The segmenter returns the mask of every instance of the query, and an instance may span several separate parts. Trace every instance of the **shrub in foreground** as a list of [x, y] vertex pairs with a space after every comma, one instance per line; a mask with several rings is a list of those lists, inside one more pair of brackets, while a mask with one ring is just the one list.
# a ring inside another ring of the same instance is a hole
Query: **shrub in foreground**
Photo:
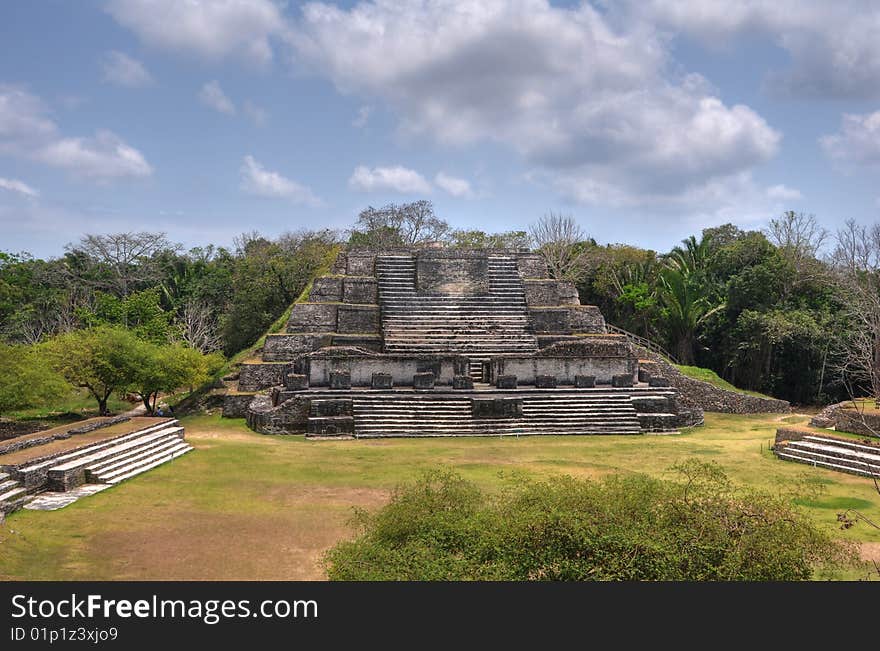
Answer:
[[780, 498], [732, 486], [718, 466], [689, 462], [678, 467], [679, 480], [663, 480], [641, 475], [614, 475], [597, 482], [564, 477], [541, 481], [521, 479], [507, 482], [499, 492], [489, 494], [454, 473], [434, 471], [395, 491], [389, 504], [374, 514], [356, 511], [357, 539], [337, 544], [324, 559], [330, 580], [598, 580], [753, 581], [808, 580], [820, 569], [837, 569], [855, 562], [853, 547], [834, 540]]

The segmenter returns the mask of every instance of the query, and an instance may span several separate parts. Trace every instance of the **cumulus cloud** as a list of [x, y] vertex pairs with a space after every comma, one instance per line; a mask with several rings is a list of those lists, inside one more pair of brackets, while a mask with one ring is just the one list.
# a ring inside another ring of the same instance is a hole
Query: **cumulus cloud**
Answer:
[[431, 186], [425, 178], [416, 171], [400, 166], [371, 168], [361, 165], [356, 168], [349, 180], [349, 185], [352, 189], [365, 192], [389, 191], [404, 194], [426, 194], [431, 192]]
[[[880, 6], [872, 0], [841, 0], [831, 3], [824, 0], [741, 0], [737, 2], [722, 0], [629, 0], [623, 5], [628, 7], [627, 15], [621, 22], [641, 19], [664, 28], [689, 35], [713, 47], [737, 36], [761, 36], [773, 42], [789, 54], [791, 66], [786, 69], [774, 71], [767, 80], [768, 89], [799, 95], [823, 97], [876, 97], [880, 91]], [[620, 9], [619, 3], [609, 5], [613, 13]]]
[[147, 86], [153, 83], [153, 78], [141, 62], [120, 51], [111, 51], [106, 53], [102, 60], [103, 78], [106, 82], [121, 86], [135, 88]]
[[0, 152], [35, 160], [51, 166], [66, 169], [75, 175], [100, 180], [109, 180], [127, 177], [141, 177], [150, 176], [153, 170], [140, 151], [129, 145], [114, 133], [104, 130], [97, 131], [94, 137], [71, 137], [62, 135], [54, 121], [50, 119], [48, 107], [39, 98], [20, 88], [0, 85]]
[[295, 203], [316, 206], [321, 205], [321, 201], [309, 188], [283, 176], [277, 172], [268, 170], [250, 155], [246, 155], [240, 168], [241, 178], [241, 187], [245, 192], [258, 196], [270, 198], [285, 199]]
[[841, 129], [838, 133], [821, 137], [819, 141], [826, 154], [834, 161], [845, 164], [868, 165], [880, 165], [880, 111], [869, 114], [845, 114], [842, 119]]
[[111, 131], [98, 131], [94, 138], [63, 138], [50, 143], [37, 152], [37, 158], [53, 166], [67, 169], [76, 175], [105, 180], [124, 177], [144, 177], [152, 175], [152, 169], [138, 150], [131, 147]]
[[27, 197], [34, 198], [39, 195], [38, 191], [28, 185], [20, 180], [4, 178], [0, 177], [0, 189], [5, 190], [23, 195]]
[[219, 59], [231, 56], [239, 56], [262, 65], [273, 59], [272, 39], [284, 33], [286, 28], [279, 7], [270, 0], [111, 0], [105, 9], [119, 24], [135, 33], [143, 42], [158, 48], [189, 52], [208, 59]]
[[766, 193], [769, 198], [787, 201], [799, 200], [803, 198], [802, 194], [798, 189], [788, 187], [783, 184], [779, 184], [767, 188]]
[[439, 172], [435, 177], [434, 182], [436, 185], [450, 195], [457, 198], [472, 198], [474, 194], [469, 181], [465, 179], [455, 177], [448, 175], [443, 172]]
[[[554, 7], [544, 0], [522, 2], [450, 0], [432, 3], [412, 2], [394, 3], [375, 1], [344, 9], [321, 3], [308, 3], [290, 40], [303, 67], [329, 77], [341, 92], [384, 99], [399, 115], [404, 133], [427, 135], [446, 145], [463, 145], [485, 141], [500, 143], [519, 152], [527, 163], [542, 171], [551, 171], [563, 180], [585, 179], [592, 188], [579, 188], [576, 194], [588, 199], [605, 195], [680, 196], [702, 185], [748, 170], [776, 155], [781, 136], [747, 105], [725, 105], [699, 75], [675, 76], [670, 73], [665, 41], [643, 22], [615, 31], [604, 16], [587, 4], [572, 8]], [[352, 185], [369, 188], [374, 176], [365, 167]]]
[[218, 112], [229, 115], [235, 115], [237, 111], [235, 105], [224, 92], [216, 80], [204, 84], [199, 92], [199, 98], [202, 103], [212, 109]]

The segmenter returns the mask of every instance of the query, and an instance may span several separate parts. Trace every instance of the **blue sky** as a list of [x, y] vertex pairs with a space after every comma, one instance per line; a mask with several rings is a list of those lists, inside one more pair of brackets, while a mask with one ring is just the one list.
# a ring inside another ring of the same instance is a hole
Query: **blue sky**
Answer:
[[243, 231], [258, 230], [268, 235], [303, 228], [346, 228], [364, 206], [429, 198], [438, 214], [456, 226], [489, 230], [523, 229], [549, 210], [571, 214], [599, 242], [625, 242], [662, 250], [702, 228], [730, 221], [744, 228], [760, 228], [785, 209], [813, 213], [831, 231], [849, 217], [868, 224], [880, 215], [880, 7], [866, 0], [816, 1], [627, 0], [553, 4], [541, 0], [323, 3], [220, 0], [34, 0], [0, 5], [0, 249], [53, 257], [85, 233], [158, 230], [187, 246], [211, 243], [228, 246]]

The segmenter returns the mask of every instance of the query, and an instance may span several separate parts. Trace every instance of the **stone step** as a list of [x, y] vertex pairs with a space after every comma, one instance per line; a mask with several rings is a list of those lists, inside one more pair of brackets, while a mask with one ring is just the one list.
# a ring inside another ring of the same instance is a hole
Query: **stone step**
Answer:
[[5, 472], [0, 472], [0, 481], [3, 481], [9, 478], [9, 474]]
[[27, 489], [19, 484], [15, 487], [0, 493], [0, 507], [4, 504], [25, 496], [27, 495]]
[[873, 465], [880, 468], [880, 453], [876, 452], [870, 453], [863, 452], [849, 447], [825, 444], [803, 440], [801, 441], [792, 441], [785, 448], [795, 449], [809, 453], [813, 453], [837, 457], [851, 461]]
[[25, 473], [40, 470], [46, 467], [54, 467], [59, 464], [74, 460], [91, 454], [97, 451], [150, 434], [161, 429], [176, 426], [177, 420], [172, 420], [167, 422], [153, 425], [133, 433], [118, 437], [113, 439], [82, 447], [65, 454], [57, 456], [47, 460], [24, 464], [18, 468], [20, 473]]
[[848, 461], [835, 457], [808, 453], [807, 451], [795, 449], [789, 450], [789, 446], [785, 446], [782, 450], [776, 452], [777, 457], [786, 460], [798, 462], [806, 464], [863, 476], [880, 478], [880, 470], [876, 470], [866, 465]]
[[19, 481], [12, 479], [5, 479], [0, 482], [0, 493], [1, 493], [14, 487], [19, 485]]
[[118, 471], [112, 476], [101, 478], [102, 483], [117, 484], [161, 465], [191, 451], [193, 447], [182, 441], [176, 450], [167, 452], [149, 457], [143, 461], [143, 463], [134, 464], [125, 472]]
[[166, 449], [177, 446], [183, 441], [177, 434], [172, 434], [164, 438], [154, 442], [150, 445], [135, 449], [128, 452], [96, 464], [87, 466], [86, 471], [87, 475], [92, 474], [105, 473], [128, 464], [133, 460], [143, 456], [146, 453], [152, 454], [161, 452]]
[[108, 446], [89, 455], [75, 459], [65, 463], [53, 466], [51, 471], [63, 471], [72, 469], [81, 466], [87, 466], [105, 459], [113, 457], [132, 449], [139, 449], [165, 437], [173, 432], [183, 432], [183, 427], [168, 428], [126, 441]]
[[107, 462], [122, 458], [134, 458], [142, 454], [149, 454], [153, 448], [163, 445], [170, 435], [182, 440], [183, 427], [177, 426], [172, 426], [132, 439], [110, 445], [90, 454], [51, 467], [48, 471], [48, 481], [51, 488], [58, 491], [66, 491], [89, 481], [90, 477], [89, 468], [101, 466]]
[[864, 452], [875, 455], [880, 455], [880, 447], [857, 443], [854, 441], [845, 441], [841, 439], [812, 435], [808, 435], [802, 440], [812, 442], [832, 445]]

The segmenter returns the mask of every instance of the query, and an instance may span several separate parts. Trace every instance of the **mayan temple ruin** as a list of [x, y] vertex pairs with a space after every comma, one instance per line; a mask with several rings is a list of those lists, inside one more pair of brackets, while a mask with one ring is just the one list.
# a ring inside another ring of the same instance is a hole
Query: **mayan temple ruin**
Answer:
[[623, 335], [610, 333], [598, 308], [581, 304], [573, 284], [551, 279], [542, 256], [523, 250], [461, 250], [422, 248], [375, 251], [353, 250], [339, 254], [329, 274], [315, 280], [307, 301], [294, 305], [285, 333], [268, 335], [260, 358], [241, 364], [237, 390], [226, 395], [225, 416], [246, 416], [250, 428], [263, 433], [304, 433], [310, 437], [383, 437], [596, 434], [634, 434], [675, 430], [702, 422], [701, 410], [683, 405], [668, 379], [646, 369], [632, 343]]

